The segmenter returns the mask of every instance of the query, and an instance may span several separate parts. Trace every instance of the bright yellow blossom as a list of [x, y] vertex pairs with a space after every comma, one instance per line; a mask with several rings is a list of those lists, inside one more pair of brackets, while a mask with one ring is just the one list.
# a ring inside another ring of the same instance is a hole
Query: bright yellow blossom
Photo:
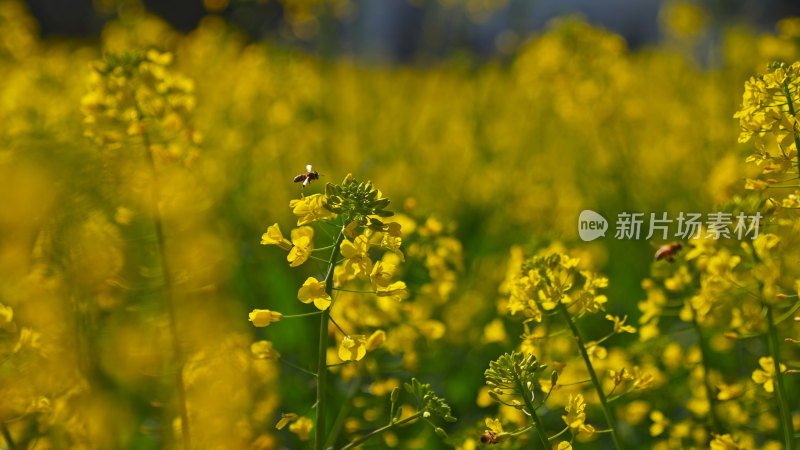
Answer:
[[400, 233], [399, 224], [389, 224], [388, 232], [384, 232], [380, 243], [381, 247], [387, 249], [397, 255], [400, 260], [404, 262], [406, 257], [400, 248], [402, 244], [402, 238]]
[[304, 263], [310, 255], [313, 248], [313, 240], [314, 232], [312, 228], [307, 226], [303, 226], [292, 230], [291, 235], [291, 240], [294, 245], [287, 256], [287, 260], [290, 264], [291, 267], [296, 267]]
[[249, 320], [257, 327], [265, 327], [269, 325], [274, 322], [277, 322], [281, 320], [283, 315], [281, 313], [264, 309], [256, 309], [249, 313]]
[[299, 227], [317, 221], [325, 219], [333, 219], [337, 215], [324, 207], [324, 194], [314, 194], [300, 199], [291, 200], [289, 205], [293, 212], [298, 218], [297, 226]]
[[255, 358], [260, 359], [276, 359], [280, 358], [280, 354], [274, 350], [273, 345], [271, 342], [263, 340], [251, 343], [251, 352]]
[[275, 428], [279, 430], [283, 429], [286, 425], [298, 419], [300, 417], [294, 413], [282, 413], [281, 418], [276, 425]]
[[292, 247], [292, 243], [282, 235], [281, 231], [277, 223], [268, 227], [267, 232], [263, 234], [260, 243], [263, 245], [276, 245], [284, 250], [290, 250]]
[[345, 273], [350, 277], [356, 277], [360, 275], [366, 276], [370, 274], [374, 265], [368, 254], [370, 245], [368, 237], [361, 235], [356, 237], [353, 241], [345, 240], [340, 244], [341, 255], [347, 258], [344, 264]]
[[590, 313], [596, 313], [600, 311], [605, 311], [604, 305], [608, 300], [605, 295], [595, 295], [588, 291], [583, 291], [579, 293], [576, 304], [580, 311], [584, 311]]
[[9, 306], [4, 305], [0, 303], [0, 327], [11, 322], [13, 318], [13, 309]]
[[625, 315], [621, 320], [618, 316], [606, 315], [605, 318], [610, 321], [614, 322], [614, 333], [618, 333], [617, 334], [626, 332], [629, 333], [636, 333], [636, 328], [630, 325], [626, 325], [627, 315]]
[[297, 434], [298, 438], [302, 441], [306, 441], [309, 439], [311, 430], [313, 426], [313, 422], [306, 417], [300, 417], [294, 422], [290, 425], [288, 429], [293, 433]]
[[320, 310], [325, 310], [331, 305], [331, 298], [325, 290], [325, 282], [321, 282], [313, 277], [309, 277], [304, 283], [302, 287], [299, 289], [297, 297], [300, 301], [307, 304], [313, 302], [316, 307]]
[[618, 385], [626, 381], [634, 380], [635, 379], [634, 375], [629, 372], [625, 367], [620, 370], [616, 370], [612, 369], [608, 370], [608, 377], [612, 379], [615, 385]]
[[41, 334], [28, 327], [23, 327], [20, 332], [18, 341], [13, 350], [14, 354], [22, 349], [41, 349], [41, 344], [40, 340]]
[[487, 430], [499, 434], [504, 432], [502, 425], [499, 419], [493, 419], [488, 417], [484, 419]]
[[372, 351], [376, 349], [382, 345], [386, 340], [386, 333], [382, 330], [376, 330], [370, 336], [367, 341], [366, 346], [367, 351]]
[[377, 261], [374, 265], [370, 274], [370, 278], [373, 288], [386, 287], [391, 283], [391, 279], [396, 271], [396, 267], [394, 264], [386, 263], [382, 261]]
[[[758, 384], [762, 384], [765, 391], [770, 393], [774, 392], [775, 370], [774, 361], [772, 357], [761, 357], [759, 360], [759, 365], [762, 369], [756, 369], [751, 376], [752, 380]], [[781, 372], [785, 371], [787, 367], [783, 364], [780, 364], [780, 370]]]
[[380, 297], [390, 297], [398, 301], [400, 301], [408, 296], [408, 291], [405, 282], [401, 281], [397, 281], [385, 287], [379, 287], [375, 293]]
[[724, 383], [720, 383], [717, 387], [718, 387], [717, 399], [724, 401], [730, 400], [741, 396], [745, 392], [742, 386], [738, 384], [734, 384], [730, 385]]
[[722, 435], [715, 435], [714, 440], [710, 444], [710, 450], [736, 450], [740, 449], [739, 445], [735, 442], [730, 434], [724, 434]]
[[561, 417], [573, 432], [584, 432], [589, 434], [593, 434], [595, 430], [593, 426], [585, 424], [586, 415], [585, 412], [586, 404], [582, 394], [570, 394], [568, 403], [565, 408], [567, 415]]
[[366, 346], [367, 340], [364, 335], [353, 335], [351, 336], [345, 336], [339, 347], [338, 353], [341, 360], [344, 361], [357, 361], [362, 359], [366, 354], [367, 350]]
[[649, 429], [650, 435], [653, 436], [659, 436], [665, 431], [668, 426], [670, 422], [661, 411], [655, 410], [650, 413], [650, 418], [653, 422]]

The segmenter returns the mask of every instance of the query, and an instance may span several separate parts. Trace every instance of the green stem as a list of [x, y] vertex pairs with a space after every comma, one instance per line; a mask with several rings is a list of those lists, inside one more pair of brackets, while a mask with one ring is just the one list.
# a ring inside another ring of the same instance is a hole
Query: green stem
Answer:
[[543, 445], [543, 449], [547, 450], [551, 448], [548, 438], [544, 429], [543, 424], [536, 411], [531, 401], [528, 389], [523, 384], [521, 380], [518, 378], [516, 379], [517, 387], [530, 413], [535, 425], [539, 437]]
[[562, 435], [569, 430], [569, 426], [566, 427], [556, 434], [552, 436], [549, 437], [549, 440], [553, 441]]
[[307, 313], [292, 315], [285, 315], [280, 319], [287, 319], [305, 317], [314, 315], [318, 315], [322, 313], [322, 311], [316, 311], [314, 312]]
[[333, 290], [337, 291], [354, 293], [369, 294], [374, 294], [377, 292], [373, 291], [368, 291], [354, 290], [338, 288], [333, 288]]
[[[784, 91], [787, 98], [787, 101], [789, 113], [792, 117], [795, 117], [795, 111], [793, 101], [789, 87], [789, 82], [788, 78], [784, 82]], [[794, 141], [796, 146], [797, 158], [798, 165], [800, 168], [800, 136], [798, 136], [798, 131], [795, 124], [793, 127], [793, 133]]]
[[798, 301], [795, 305], [790, 308], [787, 312], [780, 316], [779, 317], [775, 322], [777, 325], [795, 314], [800, 307], [800, 301]]
[[707, 397], [710, 405], [710, 416], [714, 433], [718, 434], [722, 434], [722, 427], [716, 411], [717, 403], [716, 397], [713, 392], [709, 379], [710, 372], [709, 355], [709, 350], [703, 336], [702, 330], [697, 320], [696, 311], [690, 305], [692, 312], [692, 324], [697, 335], [699, 345], [701, 353], [701, 361], [704, 372], [703, 378]]
[[14, 442], [10, 432], [8, 428], [4, 422], [2, 425], [2, 433], [7, 445], [7, 446], [10, 450], [14, 450], [17, 448]]
[[777, 333], [777, 329], [774, 322], [772, 306], [766, 303], [768, 324], [769, 328], [768, 335], [768, 343], [774, 366], [776, 386], [776, 392], [781, 415], [781, 421], [787, 449], [795, 449], [795, 439], [793, 429], [793, 422], [784, 383], [783, 375], [780, 369], [779, 344]]
[[[317, 373], [317, 407], [316, 411], [315, 450], [322, 450], [324, 446], [326, 433], [327, 383], [327, 372], [328, 324], [330, 316], [330, 308], [321, 312], [320, 322]], [[333, 289], [333, 276], [336, 260], [339, 256], [340, 248], [344, 235], [341, 230], [334, 243], [329, 262], [328, 271], [325, 280], [325, 292], [331, 296]]]
[[349, 334], [345, 332], [341, 326], [334, 320], [332, 316], [329, 316], [329, 319], [344, 336], [349, 336]]
[[153, 219], [161, 262], [162, 275], [164, 280], [165, 302], [167, 307], [172, 350], [176, 360], [176, 384], [181, 420], [181, 429], [184, 446], [184, 450], [191, 450], [191, 444], [186, 392], [183, 377], [183, 357], [177, 330], [177, 317], [172, 286], [172, 274], [167, 259], [166, 242], [163, 223], [158, 202], [160, 197], [160, 189], [156, 164], [151, 145], [147, 133], [143, 133], [143, 139], [149, 164], [151, 168], [153, 177], [152, 196]]
[[362, 376], [358, 375], [353, 381], [347, 393], [343, 406], [340, 410], [335, 421], [330, 434], [328, 435], [325, 447], [328, 448], [332, 447], [335, 443], [343, 427], [350, 410], [352, 407], [352, 400], [358, 392], [362, 381]]
[[395, 422], [394, 421], [383, 427], [377, 429], [364, 436], [361, 437], [344, 446], [341, 450], [349, 449], [350, 448], [354, 448], [375, 437], [393, 428], [393, 427], [401, 425], [416, 419], [423, 415], [422, 411], [417, 413], [405, 419]]
[[[771, 305], [765, 304], [767, 311], [768, 327], [768, 341], [771, 355], [773, 360], [776, 382], [776, 393], [778, 400], [781, 416], [781, 420], [785, 438], [786, 447], [790, 449], [795, 449], [795, 439], [792, 419], [784, 384], [783, 375], [780, 370], [779, 346], [777, 333]], [[792, 94], [789, 85], [788, 77], [784, 82], [784, 91], [786, 96], [789, 113], [793, 118], [796, 116]], [[800, 174], [800, 135], [795, 124], [792, 131], [797, 154], [798, 174]]]
[[577, 326], [572, 317], [567, 310], [564, 304], [559, 304], [559, 308], [567, 323], [571, 330], [573, 335], [576, 339], [579, 350], [582, 356], [599, 399], [607, 422], [611, 431], [612, 438], [617, 449], [621, 450], [625, 448], [622, 441], [618, 435], [615, 418], [606, 398], [599, 380], [594, 370], [588, 353], [585, 347], [583, 339]]
[[317, 376], [317, 374], [310, 371], [292, 363], [282, 358], [278, 358], [280, 362], [294, 369], [315, 377]]
[[593, 381], [590, 379], [586, 379], [584, 380], [577, 381], [575, 382], [565, 383], [557, 382], [557, 385], [563, 387], [569, 386], [586, 383]]

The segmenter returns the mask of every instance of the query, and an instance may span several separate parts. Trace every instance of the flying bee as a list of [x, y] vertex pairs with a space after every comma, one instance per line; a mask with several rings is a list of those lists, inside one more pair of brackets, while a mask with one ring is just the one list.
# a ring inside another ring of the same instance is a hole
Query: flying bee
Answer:
[[296, 183], [303, 181], [302, 188], [303, 188], [313, 180], [318, 180], [320, 175], [317, 171], [312, 171], [312, 165], [308, 164], [306, 167], [307, 173], [303, 173], [296, 176], [293, 181]]
[[499, 442], [496, 437], [496, 433], [495, 433], [491, 431], [488, 431], [482, 435], [480, 439], [481, 443], [484, 444], [495, 444]]
[[665, 260], [671, 263], [673, 262], [676, 255], [680, 252], [682, 248], [682, 244], [679, 242], [673, 242], [675, 243], [666, 244], [662, 245], [655, 253], [655, 261]]

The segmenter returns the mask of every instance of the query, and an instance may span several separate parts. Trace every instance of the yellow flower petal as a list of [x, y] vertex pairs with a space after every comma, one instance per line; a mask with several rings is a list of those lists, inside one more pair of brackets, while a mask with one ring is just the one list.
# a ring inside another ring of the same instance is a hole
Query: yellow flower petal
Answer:
[[362, 359], [366, 354], [366, 338], [362, 335], [354, 335], [352, 336], [345, 336], [339, 347], [338, 353], [341, 360], [344, 361], [357, 361]]
[[313, 302], [316, 307], [321, 310], [327, 309], [331, 303], [331, 298], [325, 291], [325, 283], [320, 281], [313, 277], [309, 277], [298, 291], [297, 299], [306, 304]]
[[271, 324], [271, 323], [280, 321], [282, 318], [282, 314], [278, 312], [262, 309], [256, 309], [249, 313], [249, 320], [257, 327], [265, 327]]

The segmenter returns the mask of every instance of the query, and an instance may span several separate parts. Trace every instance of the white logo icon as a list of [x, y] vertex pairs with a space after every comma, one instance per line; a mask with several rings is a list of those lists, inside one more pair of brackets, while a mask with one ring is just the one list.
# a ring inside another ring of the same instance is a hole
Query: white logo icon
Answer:
[[584, 241], [591, 241], [601, 236], [604, 236], [608, 228], [608, 222], [603, 216], [591, 210], [584, 210], [579, 214], [578, 229], [580, 238]]

